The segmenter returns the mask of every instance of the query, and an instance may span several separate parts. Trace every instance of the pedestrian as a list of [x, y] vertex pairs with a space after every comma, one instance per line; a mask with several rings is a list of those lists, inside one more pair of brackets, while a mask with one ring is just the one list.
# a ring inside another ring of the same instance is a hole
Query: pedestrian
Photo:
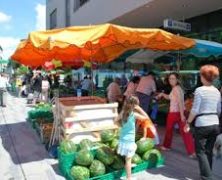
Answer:
[[85, 76], [84, 79], [81, 84], [82, 88], [81, 86], [82, 96], [88, 96], [90, 91], [92, 90], [93, 83], [92, 82], [91, 77], [87, 78], [89, 77]]
[[128, 81], [125, 75], [126, 74], [123, 74], [120, 80], [120, 85], [123, 90], [125, 90], [126, 87], [128, 83]]
[[33, 102], [34, 104], [39, 100], [42, 88], [42, 77], [40, 72], [38, 71], [36, 72], [35, 72], [33, 77], [31, 81], [32, 81], [32, 88], [34, 92], [34, 100]]
[[151, 97], [156, 91], [156, 86], [154, 78], [154, 73], [150, 72], [148, 75], [141, 78], [136, 91], [140, 102], [140, 105], [146, 113], [149, 113], [149, 109], [151, 98]]
[[163, 150], [170, 150], [172, 142], [174, 125], [178, 124], [181, 136], [182, 136], [188, 155], [192, 158], [195, 157], [194, 143], [193, 141], [192, 134], [188, 132], [184, 133], [184, 128], [186, 123], [185, 110], [184, 97], [184, 93], [180, 85], [179, 78], [179, 74], [177, 73], [170, 73], [168, 77], [169, 84], [171, 85], [172, 89], [169, 95], [164, 93], [160, 93], [157, 97], [158, 99], [163, 98], [169, 100], [170, 100], [170, 105], [169, 112], [167, 118], [167, 123], [166, 127], [165, 138], [163, 144], [164, 145], [160, 148]]
[[136, 96], [136, 92], [140, 79], [140, 77], [138, 76], [134, 76], [131, 80], [127, 86], [127, 88], [124, 94], [125, 98], [128, 98], [132, 96]]
[[144, 120], [148, 118], [147, 114], [143, 110], [143, 109], [139, 107], [139, 101], [137, 97], [133, 96], [131, 96], [125, 100], [123, 107], [123, 109], [120, 114], [119, 119], [122, 126], [121, 130], [120, 135], [117, 153], [125, 157], [125, 167], [127, 176], [127, 180], [131, 180], [132, 179], [131, 170], [132, 164], [131, 162], [137, 148], [135, 141], [136, 127], [135, 129], [136, 119]]
[[120, 87], [120, 78], [115, 78], [113, 82], [109, 84], [109, 86], [107, 88], [107, 94], [108, 102], [112, 103], [115, 102], [119, 102], [119, 104], [122, 100], [122, 95]]
[[42, 83], [41, 98], [42, 101], [47, 103], [48, 101], [48, 96], [49, 92], [50, 84], [46, 75], [45, 77], [43, 77]]
[[7, 85], [8, 82], [7, 79], [3, 74], [2, 72], [0, 75], [0, 106], [5, 107], [6, 107], [6, 99]]
[[186, 125], [184, 129], [186, 132], [190, 130], [190, 124], [193, 123], [194, 127], [193, 133], [194, 135], [196, 152], [199, 164], [200, 171], [200, 175], [202, 180], [213, 180], [212, 167], [212, 163], [213, 149], [217, 136], [219, 133], [219, 116], [221, 112], [221, 95], [218, 89], [213, 86], [213, 82], [219, 75], [219, 71], [217, 67], [212, 65], [203, 65], [200, 70], [201, 81], [203, 85], [195, 90], [194, 100], [192, 108]]

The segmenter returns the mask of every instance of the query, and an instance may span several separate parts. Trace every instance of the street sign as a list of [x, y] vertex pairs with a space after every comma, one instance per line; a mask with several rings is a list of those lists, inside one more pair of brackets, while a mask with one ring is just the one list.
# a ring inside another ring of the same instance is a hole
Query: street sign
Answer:
[[182, 22], [170, 19], [165, 19], [164, 22], [164, 28], [172, 29], [177, 30], [190, 32], [191, 30], [191, 24], [189, 23]]

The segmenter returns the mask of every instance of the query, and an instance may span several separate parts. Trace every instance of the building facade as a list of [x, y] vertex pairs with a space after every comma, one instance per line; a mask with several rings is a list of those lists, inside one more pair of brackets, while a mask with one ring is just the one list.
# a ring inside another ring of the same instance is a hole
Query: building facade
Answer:
[[99, 24], [108, 22], [127, 26], [136, 27], [162, 27], [164, 19], [169, 18], [177, 20], [186, 20], [198, 16], [212, 12], [222, 8], [222, 0], [204, 0], [204, 4], [202, 0], [47, 0], [47, 28], [50, 29], [76, 25], [82, 25]]

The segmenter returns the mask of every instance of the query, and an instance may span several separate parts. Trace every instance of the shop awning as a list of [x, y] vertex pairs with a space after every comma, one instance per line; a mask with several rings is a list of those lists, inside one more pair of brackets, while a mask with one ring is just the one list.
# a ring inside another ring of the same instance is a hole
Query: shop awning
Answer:
[[64, 62], [73, 62], [80, 59], [93, 62], [104, 63], [112, 61], [128, 50], [137, 49], [143, 49], [167, 51], [174, 50], [181, 50], [189, 48], [195, 45], [195, 41], [191, 39], [180, 36], [178, 36], [160, 29], [154, 29], [132, 28], [109, 24], [102, 24], [104, 25], [86, 26], [78, 26], [59, 29], [44, 31], [31, 32], [26, 40], [20, 43], [16, 51], [12, 56], [12, 59], [29, 66], [39, 66], [52, 59], [58, 59]]
[[168, 51], [160, 51], [144, 50], [144, 49], [137, 52], [131, 56], [126, 59], [127, 64], [128, 63], [137, 64], [148, 64], [153, 63], [153, 62], [155, 59], [165, 55], [169, 53]]
[[193, 48], [189, 49], [188, 49], [181, 51], [181, 53], [187, 55], [191, 55], [202, 58], [206, 58], [212, 56], [218, 57], [218, 56], [222, 55], [222, 44], [216, 42], [203, 40], [195, 39], [196, 43], [196, 44]]

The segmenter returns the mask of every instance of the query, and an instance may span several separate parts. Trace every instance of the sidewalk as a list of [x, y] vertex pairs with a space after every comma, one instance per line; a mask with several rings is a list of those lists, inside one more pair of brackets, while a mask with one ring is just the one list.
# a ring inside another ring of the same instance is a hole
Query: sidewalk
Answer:
[[[44, 146], [40, 141], [35, 132], [26, 121], [27, 112], [29, 109], [26, 105], [25, 99], [18, 98], [8, 95], [7, 104], [6, 108], [0, 108], [0, 163], [1, 161], [0, 170], [0, 180], [64, 180], [64, 178], [59, 175], [57, 160], [49, 158], [48, 154]], [[188, 179], [197, 180], [198, 178], [199, 170], [197, 160], [189, 159], [185, 152], [185, 148], [181, 137], [177, 134], [175, 134], [173, 142], [173, 147], [172, 151], [163, 153], [166, 159], [166, 163], [164, 167], [156, 169], [152, 169], [135, 175], [138, 180], [190, 180]], [[221, 169], [222, 165], [222, 161], [217, 161], [214, 166], [215, 178], [214, 180], [222, 180], [222, 173]], [[160, 136], [163, 137], [164, 133], [164, 128], [159, 128]]]
[[53, 169], [53, 165], [57, 163], [57, 160], [50, 159], [45, 149], [43, 143], [42, 145], [37, 136], [26, 121], [27, 112], [30, 108], [26, 108], [25, 99], [18, 98], [8, 95], [7, 100], [7, 108], [0, 108], [0, 160], [1, 164], [0, 169], [0, 180], [21, 180], [25, 179], [30, 180], [44, 180], [65, 179], [58, 175], [57, 175]]

